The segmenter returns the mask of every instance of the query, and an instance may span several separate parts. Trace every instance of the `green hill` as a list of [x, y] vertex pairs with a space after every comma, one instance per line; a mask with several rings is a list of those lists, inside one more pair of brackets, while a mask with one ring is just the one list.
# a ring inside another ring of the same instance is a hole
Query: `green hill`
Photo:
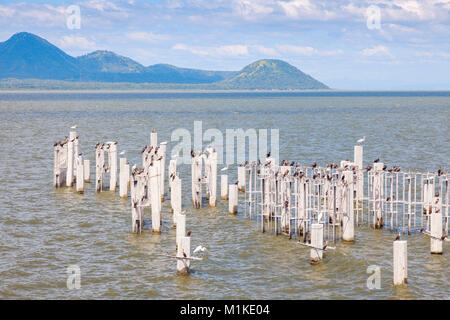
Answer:
[[268, 59], [264, 59], [252, 63], [244, 68], [234, 76], [221, 82], [221, 84], [230, 89], [291, 89], [329, 89], [329, 87], [301, 71], [288, 63], [281, 60]]

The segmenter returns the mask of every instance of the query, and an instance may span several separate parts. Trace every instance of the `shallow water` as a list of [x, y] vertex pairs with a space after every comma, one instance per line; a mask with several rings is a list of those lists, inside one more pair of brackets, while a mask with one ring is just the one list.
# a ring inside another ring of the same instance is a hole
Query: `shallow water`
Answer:
[[[192, 248], [200, 244], [209, 248], [205, 260], [193, 262], [193, 273], [188, 277], [176, 276], [176, 261], [166, 256], [175, 254], [175, 231], [172, 227], [169, 196], [166, 182], [166, 200], [163, 204], [163, 226], [161, 235], [151, 234], [150, 210], [146, 209], [144, 232], [140, 235], [131, 234], [130, 202], [108, 192], [95, 193], [93, 184], [88, 184], [83, 196], [68, 188], [54, 189], [52, 185], [53, 159], [53, 142], [63, 139], [72, 124], [77, 124], [81, 151], [91, 162], [91, 182], [94, 174], [94, 145], [100, 141], [118, 140], [119, 151], [125, 150], [130, 163], [140, 163], [140, 151], [145, 144], [149, 144], [149, 133], [154, 128], [158, 129], [159, 141], [168, 141], [168, 155], [174, 143], [170, 143], [172, 130], [184, 127], [193, 133], [193, 122], [203, 120], [203, 130], [216, 127], [224, 132], [226, 128], [280, 128], [280, 159], [300, 160], [304, 163], [336, 161], [353, 157], [353, 144], [365, 134], [364, 164], [378, 157], [390, 166], [399, 165], [406, 169], [422, 171], [435, 170], [440, 166], [450, 169], [450, 97], [446, 94], [426, 96], [420, 94], [393, 96], [389, 94], [330, 96], [268, 94], [148, 95], [70, 95], [20, 94], [10, 95], [1, 93], [0, 100], [0, 298], [101, 299], [250, 299], [254, 298], [293, 299], [448, 299], [450, 291], [450, 244], [445, 242], [443, 256], [430, 255], [428, 237], [417, 234], [408, 237], [408, 285], [394, 288], [392, 284], [392, 241], [395, 236], [386, 230], [356, 229], [356, 243], [350, 244], [338, 243], [335, 251], [327, 251], [324, 262], [316, 266], [309, 265], [309, 250], [286, 237], [258, 231], [257, 225], [244, 216], [242, 206], [237, 217], [227, 214], [227, 203], [219, 202], [217, 208], [190, 209], [190, 166], [182, 165], [178, 167], [183, 183], [183, 206], [188, 209], [187, 228], [192, 229]], [[74, 263], [81, 268], [81, 290], [68, 290], [66, 268]], [[369, 265], [381, 266], [381, 290], [369, 290], [365, 284], [369, 275], [365, 271]], [[236, 170], [233, 166], [229, 171], [231, 182], [236, 179]]]

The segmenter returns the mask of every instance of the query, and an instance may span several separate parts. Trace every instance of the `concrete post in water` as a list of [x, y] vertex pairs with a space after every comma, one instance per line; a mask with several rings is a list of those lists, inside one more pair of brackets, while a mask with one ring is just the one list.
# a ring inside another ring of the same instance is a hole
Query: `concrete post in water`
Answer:
[[79, 155], [77, 161], [77, 168], [76, 173], [77, 171], [76, 182], [76, 191], [79, 193], [84, 193], [84, 167], [82, 157], [83, 156]]
[[222, 174], [221, 177], [221, 200], [228, 200], [228, 175]]
[[209, 186], [209, 203], [211, 207], [215, 207], [216, 205], [217, 193], [217, 153], [218, 152], [214, 151], [210, 154], [210, 162], [209, 160], [210, 166], [210, 175], [208, 180]]
[[84, 182], [86, 183], [90, 183], [90, 160], [86, 159], [85, 159], [83, 164], [84, 172]]
[[193, 205], [196, 209], [201, 207], [202, 195], [201, 181], [202, 171], [202, 160], [201, 156], [197, 155], [195, 155], [191, 158], [191, 162], [192, 192], [192, 199]]
[[232, 214], [237, 214], [238, 210], [238, 185], [236, 184], [230, 184], [229, 187], [229, 213]]
[[117, 180], [117, 142], [111, 142], [109, 148], [109, 159], [110, 163], [108, 163], [109, 167], [110, 175], [110, 191], [114, 191], [116, 190]]
[[383, 168], [384, 164], [379, 162], [374, 164], [374, 174], [373, 189], [374, 195], [373, 200], [374, 198], [374, 209], [375, 229], [379, 229], [383, 227], [383, 208], [382, 206], [384, 198], [383, 191], [383, 183], [384, 173]]
[[179, 213], [178, 215], [177, 213], [176, 232], [176, 242], [177, 248], [183, 247], [182, 246], [182, 239], [185, 237], [186, 233], [186, 229], [185, 231], [186, 225], [186, 215], [181, 213]]
[[238, 167], [238, 190], [242, 192], [245, 192], [246, 182], [246, 176], [245, 167], [246, 166], [242, 165]]
[[150, 184], [151, 200], [152, 222], [152, 231], [156, 233], [160, 233], [161, 218], [160, 213], [160, 203], [161, 199], [159, 185], [159, 161], [155, 161], [150, 167]]
[[322, 260], [323, 256], [323, 250], [322, 250], [324, 246], [323, 239], [324, 230], [323, 229], [323, 224], [319, 223], [315, 223], [311, 225], [311, 245], [312, 247], [310, 251], [310, 263], [312, 264], [316, 264], [320, 262]]
[[358, 201], [362, 201], [363, 200], [364, 190], [364, 176], [362, 171], [363, 167], [363, 146], [354, 146], [354, 163], [357, 167], [358, 171], [357, 172], [357, 180], [356, 193], [356, 197]]
[[127, 198], [128, 194], [128, 190], [129, 172], [129, 164], [127, 164], [126, 158], [120, 158], [120, 164], [119, 185], [119, 193], [120, 197], [125, 198]]
[[430, 244], [431, 254], [443, 254], [443, 238], [442, 240], [443, 232], [442, 213], [442, 209], [440, 205], [440, 198], [436, 198], [435, 202], [432, 207], [432, 212], [430, 218]]
[[161, 155], [160, 166], [161, 164], [160, 177], [160, 187], [161, 197], [161, 201], [164, 201], [165, 181], [165, 164], [166, 154], [167, 142], [162, 142], [158, 151], [158, 155], [159, 153]]
[[70, 187], [73, 185], [74, 175], [73, 177], [74, 169], [74, 156], [75, 158], [74, 149], [74, 141], [76, 137], [76, 132], [72, 131], [71, 131], [69, 135], [68, 147], [67, 164], [67, 165], [66, 186]]
[[[181, 244], [178, 248], [177, 251], [177, 257], [182, 258], [190, 258], [191, 254], [190, 253], [190, 237], [185, 235], [182, 239]], [[181, 275], [185, 275], [189, 274], [190, 270], [190, 260], [188, 259], [177, 259], [177, 274]]]
[[393, 242], [393, 266], [394, 270], [393, 271], [394, 285], [401, 285], [407, 283], [407, 241], [397, 240]]
[[178, 161], [173, 159], [171, 160], [170, 160], [168, 169], [169, 181], [169, 188], [171, 191], [173, 178], [176, 174], [177, 162]]
[[182, 204], [181, 188], [182, 182], [180, 178], [176, 176], [175, 176], [172, 182], [171, 195], [171, 204], [174, 215], [174, 221], [176, 225], [176, 219], [175, 215], [180, 214], [181, 214]]
[[156, 148], [157, 144], [158, 136], [156, 131], [154, 130], [153, 130], [150, 135], [150, 146], [153, 147], [153, 151]]
[[347, 211], [343, 213], [343, 241], [354, 242], [354, 186], [354, 182], [353, 171], [349, 170], [344, 172], [346, 187], [345, 194], [345, 198], [344, 200], [346, 203], [345, 207]]

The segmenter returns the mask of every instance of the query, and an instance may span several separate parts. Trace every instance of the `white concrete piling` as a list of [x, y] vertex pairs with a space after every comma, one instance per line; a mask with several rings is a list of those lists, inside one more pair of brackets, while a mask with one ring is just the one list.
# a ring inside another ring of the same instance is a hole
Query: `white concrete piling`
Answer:
[[210, 157], [209, 162], [209, 175], [208, 179], [209, 199], [209, 203], [211, 207], [215, 207], [216, 206], [217, 192], [217, 153], [218, 152], [214, 151], [208, 156]]
[[312, 247], [310, 251], [310, 263], [312, 264], [316, 264], [320, 262], [323, 258], [323, 250], [324, 244], [323, 239], [324, 233], [323, 224], [319, 223], [315, 223], [311, 225], [311, 247]]
[[243, 165], [238, 167], [238, 190], [242, 192], [245, 192], [246, 184], [246, 174], [245, 165], [244, 167]]
[[224, 174], [222, 174], [221, 177], [221, 200], [228, 200], [228, 175]]
[[354, 146], [354, 164], [357, 168], [357, 175], [356, 194], [356, 198], [358, 201], [362, 201], [364, 193], [364, 176], [362, 171], [363, 167], [363, 146], [357, 145], [359, 146]]
[[199, 208], [201, 207], [202, 195], [202, 189], [201, 185], [202, 181], [202, 157], [197, 155], [195, 155], [191, 158], [191, 162], [192, 194], [192, 201], [194, 208]]
[[432, 212], [430, 218], [430, 248], [431, 254], [443, 254], [443, 238], [442, 240], [443, 232], [442, 213], [442, 209], [439, 205], [439, 197], [438, 199], [438, 204], [432, 206]]
[[114, 191], [116, 190], [117, 182], [117, 142], [111, 142], [109, 146], [109, 155], [108, 159], [109, 163], [108, 162], [109, 167], [110, 177], [110, 191]]
[[394, 285], [401, 285], [407, 283], [407, 241], [397, 240], [393, 242], [393, 277]]
[[229, 187], [229, 213], [232, 214], [237, 214], [238, 210], [238, 185], [236, 184], [230, 184]]
[[74, 149], [74, 142], [76, 138], [76, 132], [72, 131], [71, 131], [69, 135], [68, 147], [67, 164], [66, 187], [70, 187], [73, 185], [74, 177], [73, 172], [74, 174], [74, 156], [75, 158]]
[[343, 232], [343, 241], [350, 242], [354, 242], [354, 182], [353, 171], [349, 170], [344, 172], [345, 179], [345, 183], [344, 200], [346, 204], [345, 207], [346, 211], [343, 215], [343, 226], [342, 224]]
[[173, 177], [178, 173], [176, 172], [177, 168], [177, 160], [173, 159], [171, 159], [169, 163], [168, 171], [169, 179], [169, 187], [170, 191], [172, 187]]
[[154, 150], [157, 146], [158, 136], [156, 131], [154, 130], [153, 130], [150, 135], [150, 145]]
[[149, 191], [150, 189], [152, 220], [152, 231], [155, 233], [160, 233], [161, 221], [161, 217], [160, 212], [161, 204], [160, 206], [161, 199], [159, 185], [159, 161], [155, 161], [150, 167], [150, 186]]
[[127, 164], [127, 162], [126, 158], [120, 158], [119, 182], [119, 196], [123, 198], [127, 198], [128, 194], [128, 190], [129, 172], [129, 164]]
[[181, 245], [177, 248], [177, 274], [180, 275], [186, 275], [190, 273], [190, 259], [191, 255], [190, 242], [190, 237], [188, 236], [184, 236], [181, 241]]
[[80, 155], [77, 160], [77, 167], [76, 174], [77, 172], [76, 181], [76, 191], [79, 193], [84, 193], [84, 166], [82, 158], [82, 156]]
[[165, 183], [165, 166], [166, 154], [167, 142], [162, 142], [158, 151], [158, 153], [161, 157], [160, 164], [161, 168], [160, 173], [160, 185], [161, 201], [164, 201]]
[[383, 227], [383, 213], [384, 193], [383, 184], [384, 178], [383, 163], [377, 162], [379, 163], [374, 163], [374, 174], [373, 189], [374, 211], [374, 225], [377, 230]]
[[171, 205], [174, 215], [174, 221], [176, 224], [175, 216], [176, 214], [180, 214], [182, 209], [182, 192], [181, 188], [182, 184], [182, 180], [178, 177], [176, 175], [173, 179], [172, 183], [171, 194]]
[[90, 160], [86, 159], [85, 159], [83, 164], [84, 174], [84, 182], [86, 183], [90, 183]]
[[185, 238], [186, 232], [186, 215], [182, 213], [178, 213], [176, 217], [177, 218], [176, 227], [176, 242], [177, 248], [180, 248], [182, 245], [182, 240], [184, 236]]

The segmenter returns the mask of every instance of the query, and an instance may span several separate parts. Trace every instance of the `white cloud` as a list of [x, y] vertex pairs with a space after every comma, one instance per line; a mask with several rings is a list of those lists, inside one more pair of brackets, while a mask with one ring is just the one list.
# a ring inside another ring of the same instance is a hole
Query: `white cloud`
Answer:
[[162, 40], [166, 40], [169, 39], [169, 35], [155, 34], [151, 32], [132, 32], [126, 34], [126, 37], [131, 40], [145, 42], [154, 42]]
[[268, 0], [233, 0], [233, 8], [235, 12], [240, 16], [247, 20], [254, 20], [259, 19], [268, 15], [275, 11], [272, 6], [274, 1]]
[[380, 45], [370, 48], [366, 48], [361, 51], [361, 54], [365, 56], [386, 56], [393, 57], [393, 56], [387, 46]]
[[254, 45], [250, 47], [251, 51], [254, 51], [260, 54], [262, 54], [266, 56], [277, 56], [280, 54], [273, 48], [265, 47], [261, 45]]
[[278, 45], [277, 48], [280, 52], [287, 54], [302, 55], [307, 56], [311, 56], [315, 55], [320, 56], [331, 56], [340, 55], [344, 53], [343, 50], [339, 49], [333, 50], [321, 50], [308, 46], [285, 45]]
[[95, 42], [89, 40], [84, 37], [80, 36], [64, 36], [59, 40], [57, 41], [59, 46], [65, 49], [75, 49], [81, 51], [91, 50], [95, 50], [96, 46]]
[[244, 45], [226, 45], [215, 47], [194, 47], [188, 46], [182, 43], [178, 43], [171, 48], [174, 50], [178, 50], [187, 51], [196, 55], [211, 56], [233, 56], [248, 55], [248, 46]]

